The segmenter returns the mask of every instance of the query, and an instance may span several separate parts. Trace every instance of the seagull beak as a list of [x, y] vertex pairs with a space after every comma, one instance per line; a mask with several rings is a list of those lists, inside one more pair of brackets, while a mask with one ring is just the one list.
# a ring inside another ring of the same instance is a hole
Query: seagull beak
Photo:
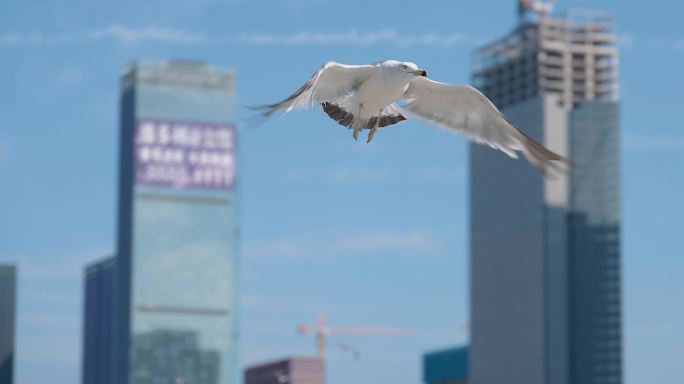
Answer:
[[427, 77], [427, 72], [423, 69], [419, 69], [415, 71], [415, 74], [422, 77]]

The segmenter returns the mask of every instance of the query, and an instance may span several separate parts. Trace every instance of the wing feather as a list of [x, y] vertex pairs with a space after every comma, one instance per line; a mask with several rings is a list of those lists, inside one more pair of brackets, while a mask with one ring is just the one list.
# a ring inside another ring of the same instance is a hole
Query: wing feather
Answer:
[[268, 117], [277, 111], [289, 112], [295, 109], [308, 107], [313, 104], [317, 103], [334, 102], [356, 90], [361, 84], [373, 74], [376, 69], [377, 65], [347, 65], [331, 61], [326, 63], [309, 78], [303, 85], [287, 98], [279, 102], [255, 107], [261, 110], [264, 116]]
[[[398, 123], [406, 119], [397, 105], [393, 103], [382, 109], [379, 114], [361, 122], [361, 129], [371, 129], [377, 123], [378, 127], [384, 127]], [[349, 106], [345, 104], [343, 99], [339, 105], [328, 102], [320, 103], [323, 110], [329, 117], [343, 126], [351, 128], [355, 117], [349, 110], [350, 110]]]
[[521, 151], [529, 161], [543, 173], [550, 169], [557, 171], [561, 168], [557, 162], [569, 164], [569, 160], [544, 147], [526, 135], [514, 125], [495, 107], [493, 103], [477, 90], [471, 86], [447, 84], [438, 82], [422, 77], [418, 77], [411, 82], [404, 96], [405, 104], [403, 108], [410, 113], [452, 131], [460, 132], [476, 143], [485, 144], [502, 151], [512, 158], [517, 158], [516, 151]]

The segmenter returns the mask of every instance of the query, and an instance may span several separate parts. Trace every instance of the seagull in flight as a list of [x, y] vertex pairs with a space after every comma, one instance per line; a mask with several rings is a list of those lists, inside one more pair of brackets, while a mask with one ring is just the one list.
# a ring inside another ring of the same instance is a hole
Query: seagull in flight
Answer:
[[387, 60], [369, 65], [347, 65], [331, 61], [325, 64], [318, 70], [294, 93], [282, 101], [256, 107], [264, 117], [269, 117], [278, 111], [286, 113], [298, 108], [307, 108], [314, 104], [319, 104], [327, 115], [341, 125], [353, 129], [353, 136], [357, 141], [360, 130], [369, 129], [367, 144], [372, 141], [379, 128], [396, 124], [410, 117], [417, 117], [454, 132], [463, 134], [473, 141], [500, 150], [512, 158], [517, 158], [517, 152], [522, 152], [529, 162], [543, 173], [550, 169], [557, 171], [570, 161], [533, 140], [508, 120], [487, 97], [471, 86], [441, 83], [427, 78], [427, 72], [413, 63], [394, 60]]
[[348, 344], [343, 342], [339, 342], [338, 344], [339, 346], [343, 351], [351, 353], [355, 361], [360, 359], [360, 353], [358, 349]]

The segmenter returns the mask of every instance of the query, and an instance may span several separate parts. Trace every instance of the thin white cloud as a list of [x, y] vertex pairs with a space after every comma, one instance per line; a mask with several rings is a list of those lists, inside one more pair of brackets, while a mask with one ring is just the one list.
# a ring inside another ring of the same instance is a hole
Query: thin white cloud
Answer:
[[680, 151], [684, 150], [684, 134], [676, 133], [653, 133], [645, 134], [641, 133], [627, 132], [624, 136], [623, 141], [624, 149], [629, 152]]
[[625, 32], [626, 33], [621, 33], [617, 34], [616, 39], [616, 43], [618, 47], [625, 48], [627, 49], [632, 48], [636, 45], [637, 41], [636, 37], [633, 33]]
[[[305, 46], [328, 45], [368, 46], [381, 44], [396, 47], [446, 47], [457, 46], [476, 41], [459, 32], [446, 33], [429, 31], [414, 33], [409, 33], [393, 28], [388, 28], [371, 31], [361, 31], [357, 29], [338, 31], [310, 31], [306, 30], [286, 33], [260, 32], [258, 31], [240, 34], [214, 34], [177, 28], [153, 25], [134, 27], [117, 24], [75, 33], [46, 32], [42, 31], [22, 32], [17, 31], [0, 33], [0, 47], [12, 47], [111, 42], [124, 44], [160, 43], [186, 45], [206, 44], [223, 45], [270, 46]], [[619, 47], [628, 49], [643, 45], [651, 49], [675, 51], [684, 51], [684, 36], [675, 38], [669, 37], [643, 39], [630, 32], [617, 33], [616, 43]]]
[[357, 315], [375, 316], [382, 312], [375, 306], [365, 306], [353, 300], [342, 301], [338, 300], [334, 302], [320, 298], [314, 294], [305, 300], [301, 297], [297, 295], [290, 295], [279, 292], [264, 292], [258, 293], [248, 289], [241, 294], [240, 301], [241, 309], [249, 313], [250, 317], [254, 318], [259, 317], [261, 320], [256, 328], [254, 322], [252, 329], [258, 328], [260, 332], [276, 328], [280, 329], [282, 325], [279, 321], [272, 322], [273, 318], [265, 315], [272, 315], [284, 312], [308, 314], [313, 311], [318, 312], [323, 311], [329, 314], [348, 313], [352, 310]]
[[283, 174], [283, 178], [287, 181], [298, 182], [313, 180], [323, 181], [335, 184], [341, 184], [343, 185], [357, 183], [378, 183], [386, 181], [391, 178], [391, 174], [388, 170], [373, 168], [352, 168], [336, 167], [328, 169], [290, 169]]
[[81, 43], [108, 41], [124, 44], [146, 43], [191, 44], [198, 44], [208, 42], [208, 38], [205, 34], [198, 32], [192, 32], [180, 29], [155, 26], [146, 26], [138, 28], [114, 25], [77, 34], [32, 32], [25, 33], [19, 32], [11, 32], [0, 35], [0, 46], [34, 46]]
[[651, 49], [663, 51], [672, 51], [677, 52], [684, 51], [684, 36], [676, 38], [669, 37], [663, 38], [663, 37], [648, 39], [646, 46]]
[[389, 176], [389, 172], [381, 170], [376, 170], [367, 168], [359, 169], [336, 168], [328, 170], [324, 173], [324, 177], [329, 179], [339, 184], [348, 184], [358, 182], [381, 182], [387, 180]]
[[387, 29], [363, 32], [353, 29], [345, 31], [302, 31], [290, 33], [264, 33], [258, 32], [241, 34], [237, 36], [210, 35], [202, 32], [166, 27], [154, 26], [132, 27], [115, 24], [106, 27], [75, 34], [35, 32], [10, 32], [0, 35], [0, 46], [12, 47], [113, 41], [122, 44], [156, 43], [177, 44], [217, 44], [263, 46], [277, 45], [286, 46], [327, 45], [375, 45], [382, 44], [401, 47], [426, 46], [451, 46], [463, 44], [468, 39], [461, 33], [404, 33], [395, 29]]
[[416, 180], [422, 182], [427, 181], [435, 182], [443, 181], [447, 181], [461, 179], [466, 176], [466, 171], [464, 166], [455, 166], [448, 168], [437, 168], [433, 167], [427, 168], [423, 168], [416, 170], [412, 173], [408, 174]]
[[345, 256], [387, 252], [410, 254], [433, 254], [443, 247], [442, 241], [429, 233], [419, 230], [409, 230], [407, 231], [366, 231], [332, 234], [312, 234], [306, 237], [302, 236], [272, 239], [263, 241], [255, 241], [246, 243], [243, 249], [244, 258], [267, 259], [327, 259]]
[[408, 182], [437, 182], [450, 181], [460, 179], [465, 176], [465, 170], [461, 165], [448, 168], [431, 167], [410, 169], [389, 169], [362, 167], [338, 167], [326, 169], [291, 169], [283, 173], [282, 177], [287, 181], [294, 182], [298, 182], [315, 180], [340, 185], [346, 185], [362, 183], [371, 184], [397, 181]]
[[420, 46], [450, 46], [462, 44], [466, 41], [466, 36], [460, 33], [442, 34], [433, 33], [411, 34], [404, 34], [394, 29], [385, 29], [380, 31], [361, 32], [357, 30], [352, 30], [340, 32], [323, 32], [303, 31], [291, 34], [255, 33], [240, 35], [233, 40], [238, 43], [250, 45], [367, 45], [386, 44], [403, 47]]
[[93, 31], [87, 34], [87, 38], [93, 40], [98, 40], [111, 39], [118, 42], [127, 44], [147, 42], [157, 42], [183, 44], [191, 44], [204, 43], [208, 41], [207, 37], [204, 33], [186, 31], [179, 29], [169, 28], [154, 26], [148, 26], [140, 28], [134, 28], [118, 25], [113, 25], [108, 27]]
[[0, 35], [0, 45], [5, 46], [34, 46], [41, 45], [60, 44], [72, 42], [74, 39], [72, 36], [64, 34], [52, 34], [48, 35], [41, 32], [19, 33], [21, 32], [11, 32]]

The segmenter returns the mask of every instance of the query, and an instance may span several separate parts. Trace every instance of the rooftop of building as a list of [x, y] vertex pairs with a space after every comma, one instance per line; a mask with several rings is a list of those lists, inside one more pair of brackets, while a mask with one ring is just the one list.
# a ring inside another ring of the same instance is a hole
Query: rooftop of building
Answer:
[[266, 361], [252, 364], [246, 367], [246, 370], [261, 369], [266, 368], [272, 366], [295, 361], [298, 362], [314, 362], [318, 361], [322, 362], [321, 358], [313, 356], [289, 356]]
[[160, 84], [176, 86], [195, 87], [209, 89], [225, 89], [232, 90], [234, 87], [234, 77], [235, 73], [232, 69], [216, 67], [211, 65], [205, 61], [186, 59], [172, 59], [160, 61], [139, 61], [132, 63], [125, 67], [121, 76], [123, 84], [125, 89], [137, 83]]
[[423, 355], [423, 381], [429, 384], [433, 383], [456, 382], [466, 380], [468, 375], [468, 362], [469, 350], [468, 346], [458, 346], [427, 353]]

